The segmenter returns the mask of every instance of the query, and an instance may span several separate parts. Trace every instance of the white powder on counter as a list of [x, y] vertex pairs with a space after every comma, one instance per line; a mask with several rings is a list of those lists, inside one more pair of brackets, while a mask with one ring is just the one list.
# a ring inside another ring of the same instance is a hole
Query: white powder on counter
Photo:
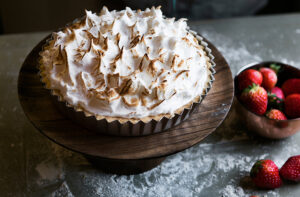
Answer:
[[[87, 196], [91, 197], [102, 196], [130, 196], [134, 197], [143, 196], [171, 197], [180, 196], [191, 196], [204, 197], [209, 196], [240, 197], [254, 195], [273, 197], [279, 197], [281, 189], [288, 190], [290, 186], [285, 184], [282, 188], [271, 191], [257, 190], [249, 180], [249, 172], [253, 164], [259, 159], [271, 159], [280, 167], [286, 160], [290, 156], [299, 154], [300, 146], [298, 142], [300, 138], [300, 134], [284, 140], [270, 141], [257, 138], [252, 139], [245, 133], [245, 129], [238, 121], [238, 115], [233, 109], [222, 125], [212, 134], [199, 144], [185, 151], [181, 152], [169, 157], [160, 165], [154, 169], [138, 175], [124, 176], [105, 174], [91, 166], [82, 156], [64, 149], [56, 145], [52, 145], [50, 156], [62, 164], [51, 166], [46, 160], [36, 164], [36, 169], [41, 179], [50, 180], [50, 182], [61, 172], [62, 176], [61, 180], [63, 183], [53, 194], [60, 196], [57, 194], [65, 194], [62, 196]], [[223, 35], [213, 32], [204, 32], [203, 35], [213, 42], [223, 54], [231, 66], [234, 75], [240, 67], [254, 61], [261, 61], [262, 59], [258, 52], [253, 54], [249, 51], [249, 47], [256, 48], [261, 47], [261, 43], [255, 41], [252, 46], [246, 46], [242, 43], [236, 43]], [[280, 57], [283, 62], [294, 64], [296, 63]], [[275, 53], [273, 51], [269, 51], [271, 55]], [[82, 191], [81, 195], [76, 195]]]
[[232, 185], [227, 185], [220, 193], [222, 197], [242, 197], [251, 195], [249, 194], [245, 195], [247, 194], [245, 194], [243, 189], [241, 187], [237, 187]]
[[68, 185], [64, 182], [63, 182], [59, 188], [50, 195], [52, 197], [74, 197], [74, 196], [70, 190]]
[[54, 181], [55, 179], [62, 178], [63, 176], [63, 171], [61, 167], [62, 166], [55, 166], [53, 163], [44, 161], [41, 163], [40, 163], [36, 166], [36, 170], [39, 174], [42, 181], [43, 180]]
[[[232, 40], [225, 36], [216, 32], [207, 32], [205, 31], [201, 34], [210, 41], [212, 41], [214, 44], [224, 57], [230, 66], [233, 75], [237, 74], [236, 73], [241, 67], [254, 62], [258, 62], [262, 61], [262, 59], [260, 55], [251, 53], [243, 42], [239, 42], [237, 43], [233, 40]], [[258, 47], [262, 44], [258, 42], [254, 42], [252, 46]]]

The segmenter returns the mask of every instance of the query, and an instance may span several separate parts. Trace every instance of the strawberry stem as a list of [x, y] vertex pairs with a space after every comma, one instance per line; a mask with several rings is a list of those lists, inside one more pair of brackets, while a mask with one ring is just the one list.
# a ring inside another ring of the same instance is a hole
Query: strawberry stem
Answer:
[[273, 71], [274, 70], [275, 73], [278, 74], [279, 70], [280, 72], [281, 66], [276, 64], [271, 64], [270, 67]]
[[247, 93], [251, 91], [256, 91], [256, 89], [260, 86], [254, 83], [253, 84], [248, 86], [248, 87], [243, 90], [243, 94], [244, 92]]

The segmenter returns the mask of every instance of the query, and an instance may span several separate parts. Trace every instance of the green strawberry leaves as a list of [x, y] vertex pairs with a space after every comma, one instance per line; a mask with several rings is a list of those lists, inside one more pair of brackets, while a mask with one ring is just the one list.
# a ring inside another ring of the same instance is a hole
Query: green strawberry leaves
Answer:
[[281, 66], [276, 64], [271, 64], [270, 67], [273, 71], [274, 69], [274, 71], [277, 75], [280, 71], [281, 69]]
[[260, 171], [263, 167], [263, 165], [264, 161], [262, 160], [260, 160], [256, 162], [252, 168], [250, 172], [250, 177], [255, 178], [253, 177], [257, 177], [256, 176]]
[[285, 110], [284, 109], [284, 101], [276, 96], [276, 94], [268, 92], [268, 110], [273, 109], [277, 109], [281, 111]]
[[255, 92], [260, 86], [254, 83], [253, 84], [248, 86], [248, 87], [243, 90], [243, 93], [249, 93], [251, 91]]

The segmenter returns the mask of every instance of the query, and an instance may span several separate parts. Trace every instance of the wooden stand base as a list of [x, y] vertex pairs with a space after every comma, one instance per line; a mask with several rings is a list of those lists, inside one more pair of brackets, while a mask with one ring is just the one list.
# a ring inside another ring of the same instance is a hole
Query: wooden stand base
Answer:
[[105, 135], [85, 129], [71, 121], [61, 114], [52, 101], [49, 91], [43, 88], [43, 86], [38, 75], [37, 62], [41, 48], [48, 36], [35, 47], [27, 57], [21, 68], [18, 81], [18, 92], [20, 102], [26, 115], [31, 122], [40, 132], [53, 141], [71, 150], [85, 155], [93, 164], [106, 172], [121, 174], [129, 174], [140, 173], [149, 170], [158, 165], [163, 161], [166, 156], [173, 154], [186, 149], [198, 143], [217, 128], [224, 120], [231, 106], [234, 94], [232, 74], [226, 61], [220, 53], [212, 44], [205, 40], [212, 52], [215, 58], [216, 68], [215, 80], [212, 88], [198, 109], [183, 123], [164, 132], [146, 136], [134, 137], [122, 137]]
[[86, 157], [90, 163], [101, 170], [106, 173], [113, 174], [123, 175], [138, 174], [152, 169], [159, 165], [161, 162], [165, 160], [165, 157], [149, 159], [137, 160], [120, 160], [106, 159], [88, 156], [86, 156]]

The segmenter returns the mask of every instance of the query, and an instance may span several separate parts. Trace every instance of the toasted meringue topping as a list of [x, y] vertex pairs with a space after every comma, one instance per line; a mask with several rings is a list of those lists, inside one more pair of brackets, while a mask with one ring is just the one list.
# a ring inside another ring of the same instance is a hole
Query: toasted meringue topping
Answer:
[[91, 113], [104, 116], [130, 118], [140, 118], [165, 114], [172, 114], [201, 95], [208, 81], [210, 76], [208, 57], [194, 35], [190, 33], [185, 19], [178, 20], [166, 18], [162, 15], [161, 7], [135, 11], [128, 8], [122, 11], [109, 11], [105, 6], [98, 15], [86, 10], [86, 18], [62, 30], [53, 34], [53, 39], [41, 54], [42, 58], [42, 71], [43, 80], [49, 88], [58, 91], [64, 100], [73, 106], [78, 106]]

